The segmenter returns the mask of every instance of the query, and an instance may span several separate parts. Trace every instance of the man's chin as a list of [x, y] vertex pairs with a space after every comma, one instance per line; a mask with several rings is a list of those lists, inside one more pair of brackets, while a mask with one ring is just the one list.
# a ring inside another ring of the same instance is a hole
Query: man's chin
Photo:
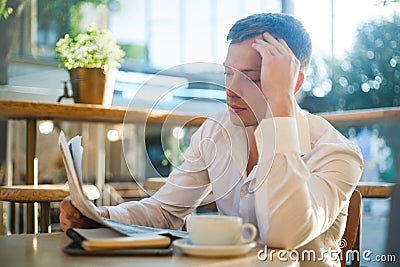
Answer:
[[247, 119], [242, 118], [238, 115], [237, 114], [230, 111], [229, 113], [230, 119], [230, 120], [232, 123], [233, 124], [240, 127], [245, 127], [253, 125], [245, 120]]

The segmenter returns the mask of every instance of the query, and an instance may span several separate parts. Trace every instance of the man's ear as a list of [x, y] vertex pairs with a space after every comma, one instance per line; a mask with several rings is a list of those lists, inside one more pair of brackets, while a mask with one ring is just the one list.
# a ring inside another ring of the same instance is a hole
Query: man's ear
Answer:
[[299, 71], [298, 77], [295, 88], [294, 93], [294, 94], [298, 94], [297, 93], [301, 88], [304, 81], [305, 75], [303, 71]]

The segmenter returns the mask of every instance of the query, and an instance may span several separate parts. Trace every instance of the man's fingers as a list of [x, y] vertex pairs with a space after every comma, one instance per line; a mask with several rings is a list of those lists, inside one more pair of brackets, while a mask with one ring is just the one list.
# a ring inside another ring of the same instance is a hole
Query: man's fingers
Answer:
[[286, 50], [290, 55], [294, 55], [293, 51], [291, 49], [283, 39], [279, 39], [277, 40], [281, 43], [282, 47], [284, 47]]
[[69, 229], [70, 228], [92, 228], [101, 226], [99, 224], [84, 216], [73, 206], [71, 199], [68, 197], [61, 202], [60, 207], [60, 213], [59, 217], [60, 221], [60, 225], [63, 231], [65, 231]]
[[81, 213], [73, 206], [70, 198], [68, 197], [61, 202], [60, 207], [60, 211], [64, 211], [67, 215], [68, 217], [78, 219], [81, 217]]
[[60, 225], [63, 231], [65, 231], [70, 228], [79, 226], [79, 222], [81, 221], [82, 217], [81, 213], [73, 206], [70, 198], [66, 197], [60, 204], [60, 213], [59, 217], [60, 221]]
[[70, 220], [66, 217], [66, 213], [62, 211], [61, 210], [59, 217], [61, 229], [65, 232], [67, 229], [72, 228], [72, 221]]
[[61, 211], [59, 217], [60, 221], [60, 225], [63, 231], [65, 231], [70, 228], [90, 228], [97, 227], [100, 225], [95, 222], [87, 218], [80, 215], [79, 218], [72, 217], [72, 216], [64, 211]]
[[256, 38], [255, 41], [255, 43], [261, 46], [265, 50], [267, 50], [268, 54], [274, 56], [276, 56], [280, 54], [280, 52], [272, 45], [264, 40]]
[[271, 52], [264, 44], [260, 44], [259, 42], [254, 42], [252, 45], [252, 47], [258, 51], [263, 58], [270, 56], [268, 57], [273, 56]]
[[283, 39], [277, 39], [273, 36], [267, 32], [265, 32], [262, 36], [264, 40], [275, 48], [279, 53], [274, 55], [285, 55], [292, 54], [292, 52], [286, 43]]

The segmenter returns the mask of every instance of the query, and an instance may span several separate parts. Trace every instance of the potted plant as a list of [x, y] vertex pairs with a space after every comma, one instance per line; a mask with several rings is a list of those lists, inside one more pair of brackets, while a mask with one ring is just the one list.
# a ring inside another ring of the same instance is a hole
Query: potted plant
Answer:
[[76, 37], [72, 37], [68, 34], [58, 40], [55, 50], [63, 67], [68, 70], [73, 91], [73, 95], [75, 103], [80, 103], [101, 104], [108, 107], [111, 106], [112, 99], [114, 90], [115, 78], [117, 70], [121, 65], [125, 53], [112, 37], [109, 30], [99, 30], [95, 24], [91, 24], [84, 33], [79, 33]]

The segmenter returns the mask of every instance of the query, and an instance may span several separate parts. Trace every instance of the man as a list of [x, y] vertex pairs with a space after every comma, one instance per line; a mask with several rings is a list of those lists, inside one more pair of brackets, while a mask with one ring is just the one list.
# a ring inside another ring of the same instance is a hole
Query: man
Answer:
[[[153, 196], [138, 202], [129, 202], [113, 207], [99, 207], [98, 212], [103, 216], [134, 224], [177, 229], [183, 226], [185, 216], [191, 213], [212, 189], [219, 214], [241, 216], [245, 222], [255, 224], [259, 233], [259, 241], [271, 247], [297, 250], [301, 253], [304, 249], [314, 250], [319, 261], [315, 266], [339, 266], [339, 259], [321, 251], [340, 250], [338, 244], [344, 232], [346, 222], [348, 201], [361, 175], [363, 162], [359, 148], [344, 137], [322, 118], [303, 111], [296, 103], [295, 94], [302, 86], [311, 55], [311, 39], [300, 22], [287, 14], [255, 14], [236, 22], [228, 34], [229, 46], [226, 59], [224, 63], [228, 112], [207, 120], [192, 137], [191, 144], [185, 153], [185, 161], [170, 174], [166, 184]], [[92, 222], [82, 217], [67, 198], [61, 204], [60, 222], [63, 230], [73, 227], [90, 227]]]

